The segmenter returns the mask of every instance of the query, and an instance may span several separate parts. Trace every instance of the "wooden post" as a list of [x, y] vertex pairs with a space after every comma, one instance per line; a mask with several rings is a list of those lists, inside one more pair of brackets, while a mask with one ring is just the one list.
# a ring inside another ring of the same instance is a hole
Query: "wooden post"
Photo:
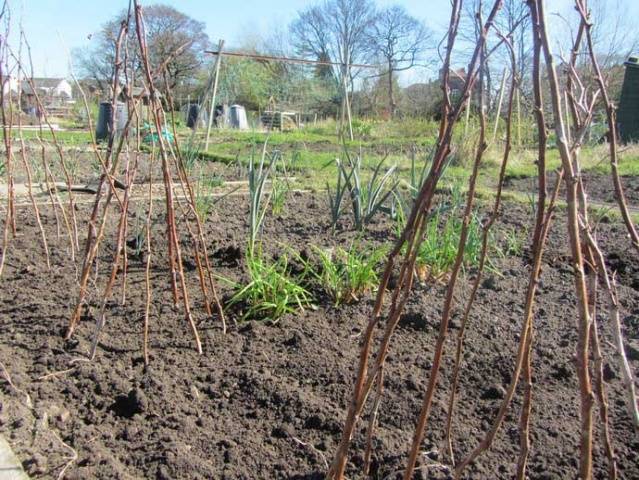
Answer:
[[354, 138], [352, 124], [352, 118], [350, 105], [350, 101], [348, 95], [348, 91], [346, 94], [346, 108], [347, 116], [349, 131], [349, 135], [351, 142]]
[[517, 144], [521, 149], [521, 118], [520, 95], [520, 91], [519, 86], [516, 91], [516, 98], [517, 120]]
[[507, 69], [504, 69], [504, 73], [503, 73], [499, 96], [498, 105], [496, 115], [492, 141], [493, 144], [496, 138], [497, 132], [501, 111], [502, 104], [504, 95], [506, 76], [507, 76]]
[[[349, 83], [345, 83], [345, 101], [349, 133], [350, 140], [353, 141], [354, 137], [353, 135], [352, 120], [351, 110], [349, 96], [347, 87]], [[348, 78], [350, 71], [350, 67], [347, 62], [346, 69], [346, 78]]]
[[343, 96], [340, 114], [340, 119], [337, 130], [339, 135], [343, 134], [344, 130], [345, 117], [346, 107], [346, 92], [347, 90], [345, 74], [345, 66], [342, 72], [343, 77], [342, 80]]
[[349, 137], [351, 141], [355, 138], [353, 136], [352, 121], [348, 91], [348, 82], [347, 78], [349, 74], [350, 68], [349, 63], [344, 64], [343, 77], [343, 91], [344, 99], [343, 97], [342, 107], [339, 130], [343, 132], [344, 124], [345, 119], [348, 123], [349, 133]]
[[218, 53], [215, 64], [214, 69], [214, 80], [212, 96], [207, 128], [204, 152], [208, 151], [210, 135], [215, 108], [216, 96], [219, 76], [219, 72], [224, 44], [224, 40], [220, 40], [218, 47]]

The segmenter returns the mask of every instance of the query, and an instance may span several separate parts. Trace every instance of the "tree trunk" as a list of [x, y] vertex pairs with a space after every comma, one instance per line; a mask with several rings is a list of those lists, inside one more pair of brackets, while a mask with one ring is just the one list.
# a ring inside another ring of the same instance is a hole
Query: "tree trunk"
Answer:
[[393, 71], [391, 62], [389, 60], [388, 71], [388, 84], [389, 106], [389, 114], [392, 119], [395, 115], [396, 111], [396, 104], [394, 96], [393, 79]]

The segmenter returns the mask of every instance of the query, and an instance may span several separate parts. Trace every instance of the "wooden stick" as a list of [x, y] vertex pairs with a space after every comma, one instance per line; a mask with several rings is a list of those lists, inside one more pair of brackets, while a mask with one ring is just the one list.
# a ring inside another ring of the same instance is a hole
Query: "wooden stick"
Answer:
[[507, 74], [508, 72], [506, 67], [503, 72], [499, 95], [498, 106], [495, 119], [495, 123], [493, 131], [492, 142], [490, 143], [495, 143], [499, 123], [505, 87]]
[[[449, 457], [454, 465], [454, 457], [452, 441], [452, 424], [455, 406], [456, 394], [460, 371], [464, 337], [470, 315], [483, 274], [487, 259], [491, 228], [498, 218], [501, 204], [503, 186], [511, 148], [512, 138], [512, 124], [513, 94], [518, 86], [518, 80], [514, 74], [512, 77], [507, 109], [505, 146], [501, 164], [494, 204], [489, 218], [482, 229], [482, 244], [478, 269], [470, 295], [467, 301], [457, 338], [455, 361], [448, 405], [445, 439]], [[514, 68], [515, 62], [514, 51], [508, 38], [503, 37], [510, 51], [511, 63]], [[481, 121], [485, 125], [485, 118]]]
[[[218, 45], [218, 54], [216, 58], [214, 69], [214, 79], [210, 110], [208, 118], [206, 137], [204, 151], [208, 151], [209, 142], [212, 124], [215, 111], [216, 98], [219, 74], [220, 67], [222, 55], [221, 54], [225, 43], [223, 39], [220, 39]], [[197, 123], [194, 127], [194, 129], [197, 129]]]
[[591, 30], [592, 24], [587, 12], [587, 8], [585, 0], [577, 0], [576, 5], [585, 26], [586, 39], [588, 47], [588, 52], [595, 75], [595, 79], [599, 87], [606, 112], [607, 121], [609, 129], [609, 153], [611, 169], [611, 175], [616, 197], [623, 220], [630, 237], [631, 243], [637, 252], [639, 252], [639, 236], [629, 212], [623, 186], [620, 179], [618, 168], [617, 132], [616, 111], [615, 107], [609, 96], [607, 87], [599, 65], [594, 47]]
[[520, 88], [518, 88], [516, 92], [516, 100], [517, 122], [517, 145], [520, 149], [522, 145], [521, 132], [521, 115]]
[[531, 0], [531, 4], [538, 6], [538, 23], [541, 44], [545, 59], [550, 89], [550, 96], [554, 114], [557, 143], [564, 171], [566, 192], [568, 237], [570, 241], [578, 315], [577, 323], [578, 337], [576, 356], [577, 371], [580, 390], [580, 409], [581, 425], [579, 475], [583, 480], [592, 478], [592, 434], [593, 406], [594, 400], [589, 369], [590, 321], [588, 306], [588, 294], [585, 277], [583, 252], [578, 220], [578, 203], [577, 194], [578, 178], [576, 174], [574, 157], [568, 146], [564, 118], [562, 114], [561, 97], [556, 70], [547, 31], [544, 0]]
[[162, 166], [166, 202], [168, 239], [170, 248], [169, 260], [174, 279], [177, 275], [184, 308], [185, 316], [193, 335], [198, 353], [202, 354], [202, 346], [197, 328], [192, 316], [188, 292], [184, 272], [181, 254], [181, 248], [176, 226], [173, 186], [170, 171], [170, 165], [163, 130], [163, 110], [158, 98], [150, 66], [144, 30], [144, 22], [142, 12], [142, 8], [139, 4], [138, 0], [134, 0], [136, 25], [136, 33], [141, 52], [143, 68], [146, 79], [146, 85], [150, 93], [152, 114], [158, 138], [158, 144]]
[[[341, 440], [330, 469], [327, 475], [328, 479], [343, 479], [350, 444], [354, 429], [367, 397], [386, 359], [390, 340], [411, 291], [417, 247], [423, 238], [426, 213], [430, 210], [436, 187], [451, 149], [450, 143], [454, 126], [460, 115], [477, 79], [477, 67], [479, 59], [479, 53], [485, 43], [485, 35], [479, 40], [471, 59], [469, 72], [457, 104], [453, 106], [450, 96], [450, 60], [458, 29], [461, 6], [460, 0], [454, 0], [448, 32], [442, 87], [444, 98], [442, 116], [440, 124], [438, 146], [433, 158], [433, 165], [416, 199], [415, 204], [407, 220], [406, 226], [390, 253], [384, 270], [371, 316], [362, 338], [362, 343], [356, 380]], [[400, 269], [398, 280], [391, 296], [391, 303], [382, 340], [376, 354], [373, 368], [369, 371], [369, 364], [375, 330], [381, 320], [381, 313], [386, 290], [397, 258], [405, 246], [405, 251]], [[489, 28], [501, 2], [497, 0], [494, 8], [485, 28]]]

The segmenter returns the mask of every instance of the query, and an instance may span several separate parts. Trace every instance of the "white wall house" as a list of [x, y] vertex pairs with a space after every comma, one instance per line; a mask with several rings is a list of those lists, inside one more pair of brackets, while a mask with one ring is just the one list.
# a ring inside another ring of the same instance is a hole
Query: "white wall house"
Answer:
[[11, 76], [7, 78], [6, 78], [2, 85], [3, 91], [3, 92], [6, 96], [10, 91], [13, 92], [17, 92], [18, 88], [18, 82], [16, 78]]
[[39, 97], [43, 100], [62, 102], [72, 100], [72, 86], [65, 78], [34, 78], [32, 79], [22, 81], [22, 89], [24, 95], [33, 95], [32, 83]]

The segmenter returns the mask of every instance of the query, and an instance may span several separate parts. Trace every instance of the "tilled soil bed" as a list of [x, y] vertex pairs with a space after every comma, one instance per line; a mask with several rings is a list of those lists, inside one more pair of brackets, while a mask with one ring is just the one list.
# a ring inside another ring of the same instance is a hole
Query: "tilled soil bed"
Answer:
[[[592, 172], [582, 172], [582, 178], [589, 197], [593, 202], [606, 204], [617, 205], [617, 200], [611, 175]], [[639, 209], [639, 177], [635, 176], [621, 176], [620, 178], [628, 205], [632, 209]], [[504, 183], [504, 188], [524, 192], [532, 192], [536, 190], [537, 186], [537, 178], [529, 177], [531, 178], [507, 178]], [[557, 175], [553, 172], [548, 173], [549, 191], [554, 187]], [[565, 198], [563, 186], [560, 190], [560, 199]]]
[[[151, 364], [145, 370], [141, 349], [144, 302], [144, 270], [142, 260], [130, 257], [127, 302], [121, 307], [119, 287], [108, 309], [108, 321], [94, 361], [86, 362], [99, 302], [97, 293], [71, 342], [62, 338], [76, 297], [75, 268], [69, 260], [65, 236], [56, 241], [53, 215], [46, 216], [46, 228], [51, 240], [52, 270], [46, 273], [35, 221], [25, 210], [20, 216], [18, 237], [12, 245], [0, 290], [0, 358], [2, 362], [0, 428], [33, 478], [57, 478], [64, 466], [67, 479], [278, 479], [322, 479], [337, 445], [350, 397], [360, 338], [371, 310], [372, 297], [337, 309], [320, 289], [314, 287], [317, 308], [284, 317], [276, 326], [254, 321], [237, 324], [224, 336], [218, 320], [203, 317], [195, 270], [188, 273], [205, 354], [198, 356], [182, 313], [173, 309], [164, 256], [156, 255], [152, 278], [155, 288], [150, 331]], [[579, 404], [574, 358], [577, 339], [575, 301], [563, 216], [559, 213], [546, 254], [535, 317], [534, 396], [529, 473], [530, 479], [563, 479], [577, 476]], [[460, 459], [477, 445], [495, 414], [510, 379], [523, 317], [523, 301], [529, 270], [529, 252], [517, 257], [493, 257], [493, 268], [482, 284], [468, 331], [457, 411], [453, 424], [456, 459]], [[372, 478], [393, 479], [404, 463], [428, 376], [440, 318], [444, 285], [417, 285], [391, 345], [372, 468]], [[284, 243], [296, 251], [309, 251], [311, 246], [348, 245], [357, 236], [344, 225], [331, 237], [327, 207], [323, 196], [291, 195], [282, 218], [267, 217], [263, 236], [267, 253], [281, 252]], [[602, 291], [599, 313], [613, 438], [621, 478], [639, 478], [639, 443], [628, 417]], [[633, 370], [639, 370], [639, 267], [621, 224], [600, 224], [599, 238], [617, 272], [623, 320]], [[210, 257], [218, 275], [237, 280], [246, 278], [244, 260], [246, 202], [229, 197], [216, 205], [216, 212], [207, 224]], [[442, 451], [442, 434], [460, 312], [475, 272], [469, 271], [462, 278], [440, 382], [416, 478], [447, 478]], [[519, 447], [518, 422], [522, 392], [520, 388], [491, 450], [466, 471], [465, 479], [512, 479]], [[392, 223], [380, 220], [363, 237], [373, 244], [393, 241]], [[360, 430], [354, 440], [348, 478], [361, 478], [363, 435]], [[508, 204], [502, 224], [517, 228], [530, 221], [524, 207]], [[594, 450], [597, 479], [606, 477], [606, 463], [602, 447]], [[113, 241], [109, 240], [97, 268], [106, 276]], [[229, 283], [220, 282], [223, 298], [230, 296]], [[158, 220], [156, 237], [161, 237], [162, 221]], [[77, 217], [88, 218], [85, 207]]]

